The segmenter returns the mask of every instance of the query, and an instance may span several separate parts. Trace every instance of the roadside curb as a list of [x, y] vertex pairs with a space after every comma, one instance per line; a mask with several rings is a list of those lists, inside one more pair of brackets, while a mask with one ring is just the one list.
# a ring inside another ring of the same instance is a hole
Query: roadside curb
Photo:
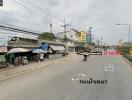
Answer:
[[[44, 68], [49, 65], [55, 64], [59, 61], [56, 60], [62, 60], [62, 58], [65, 59], [69, 56], [71, 55], [68, 55], [68, 56], [55, 59], [50, 60], [52, 61], [48, 60], [47, 61], [44, 65], [44, 62], [40, 63], [41, 65], [38, 67], [32, 67], [25, 69], [22, 70], [14, 73], [12, 73], [12, 75], [7, 76], [9, 75], [5, 76], [3, 74], [4, 77], [0, 78], [0, 82], [6, 81], [12, 78], [21, 76], [22, 75], [27, 74], [34, 71], [38, 69]], [[9, 68], [9, 70], [10, 70], [10, 69]], [[2, 75], [1, 75], [1, 76], [2, 76]]]
[[122, 55], [121, 54], [122, 59], [127, 63], [132, 66], [132, 62], [131, 62], [126, 58]]
[[[43, 68], [41, 65], [40, 67], [31, 68], [20, 71], [22, 72], [17, 72], [12, 75], [8, 76], [4, 77], [6, 78], [0, 79], [0, 82], [2, 82], [10, 79], [16, 77], [26, 74], [30, 72], [32, 72], [38, 69]], [[42, 66], [45, 66], [51, 65], [56, 63], [58, 62], [50, 62], [52, 63], [48, 63]]]

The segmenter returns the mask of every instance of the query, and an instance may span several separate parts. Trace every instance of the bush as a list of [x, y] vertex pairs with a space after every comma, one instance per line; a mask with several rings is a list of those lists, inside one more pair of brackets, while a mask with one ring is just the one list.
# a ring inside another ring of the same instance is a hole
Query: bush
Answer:
[[122, 55], [126, 58], [131, 62], [132, 62], [132, 56], [126, 53], [125, 53]]

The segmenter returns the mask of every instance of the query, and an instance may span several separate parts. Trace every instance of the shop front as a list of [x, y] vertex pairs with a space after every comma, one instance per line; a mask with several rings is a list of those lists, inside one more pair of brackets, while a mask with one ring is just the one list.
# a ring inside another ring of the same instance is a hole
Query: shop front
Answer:
[[51, 47], [54, 53], [52, 54], [54, 54], [54, 58], [56, 58], [60, 57], [65, 56], [66, 50], [64, 46], [62, 45], [49, 45], [50, 49]]
[[8, 61], [11, 65], [12, 64], [19, 66], [17, 65], [22, 65], [27, 64], [30, 58], [30, 55], [29, 55], [31, 51], [29, 50], [31, 49], [21, 48], [14, 48], [10, 49], [7, 53], [7, 57], [9, 58]]
[[7, 67], [8, 66], [7, 61], [6, 52], [7, 54], [7, 47], [5, 46], [0, 46], [0, 68]]
[[66, 52], [66, 50], [64, 44], [55, 43], [51, 43], [50, 41], [50, 43], [46, 42], [43, 42], [41, 48], [43, 50], [47, 51], [46, 55], [45, 53], [45, 58], [51, 59], [54, 58], [58, 58], [64, 56], [65, 56]]

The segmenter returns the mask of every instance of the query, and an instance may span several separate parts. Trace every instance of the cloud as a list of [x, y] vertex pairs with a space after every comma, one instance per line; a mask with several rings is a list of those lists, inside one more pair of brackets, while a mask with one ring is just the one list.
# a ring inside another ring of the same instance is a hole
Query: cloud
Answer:
[[[22, 2], [27, 0], [13, 0], [9, 2], [9, 0], [4, 0], [4, 5], [3, 9], [1, 6], [0, 11], [0, 23], [6, 23], [15, 25], [29, 29], [40, 31], [49, 31], [49, 25], [52, 21], [53, 25], [53, 31], [56, 33], [64, 30], [61, 26], [63, 23], [64, 18], [65, 18], [67, 23], [71, 25], [77, 29], [87, 31], [89, 27], [93, 27], [92, 33], [93, 35], [96, 39], [100, 39], [102, 36], [104, 41], [108, 41], [109, 43], [113, 43], [117, 42], [118, 39], [121, 38], [125, 41], [127, 41], [128, 35], [127, 37], [128, 31], [128, 27], [126, 26], [118, 26], [115, 24], [122, 23], [131, 23], [132, 21], [132, 11], [131, 13], [132, 5], [132, 1], [130, 0], [33, 0], [29, 1], [34, 3], [38, 5], [45, 10], [40, 12], [39, 12], [28, 6], [26, 3]], [[16, 1], [20, 3], [19, 4], [14, 2], [12, 1]], [[20, 6], [23, 5], [27, 7]]]

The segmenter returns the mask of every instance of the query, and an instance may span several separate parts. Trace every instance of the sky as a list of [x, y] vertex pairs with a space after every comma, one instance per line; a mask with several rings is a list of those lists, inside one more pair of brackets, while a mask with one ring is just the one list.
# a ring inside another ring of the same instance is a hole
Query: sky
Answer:
[[[97, 40], [101, 38], [102, 37], [103, 38], [103, 42], [105, 42], [109, 44], [117, 43], [117, 41], [121, 38], [124, 42], [128, 40], [128, 26], [126, 25], [117, 26], [117, 24], [127, 24], [132, 23], [132, 10], [131, 12], [132, 6], [132, 0], [4, 0], [4, 6], [0, 8], [0, 24], [10, 25], [11, 26], [15, 26], [41, 32], [44, 32], [49, 31], [49, 24], [52, 23], [53, 25], [53, 31], [55, 34], [63, 31], [63, 28], [60, 26], [64, 24], [64, 18], [67, 25], [68, 24], [69, 25], [67, 30], [69, 30], [71, 27], [76, 29], [80, 31], [87, 31], [89, 27], [92, 27], [92, 31], [93, 37]], [[38, 5], [38, 6], [43, 9], [36, 8], [32, 8], [33, 5], [30, 6], [28, 5], [32, 3]], [[131, 41], [132, 39], [132, 32], [131, 33]], [[132, 26], [131, 29], [132, 30]]]

